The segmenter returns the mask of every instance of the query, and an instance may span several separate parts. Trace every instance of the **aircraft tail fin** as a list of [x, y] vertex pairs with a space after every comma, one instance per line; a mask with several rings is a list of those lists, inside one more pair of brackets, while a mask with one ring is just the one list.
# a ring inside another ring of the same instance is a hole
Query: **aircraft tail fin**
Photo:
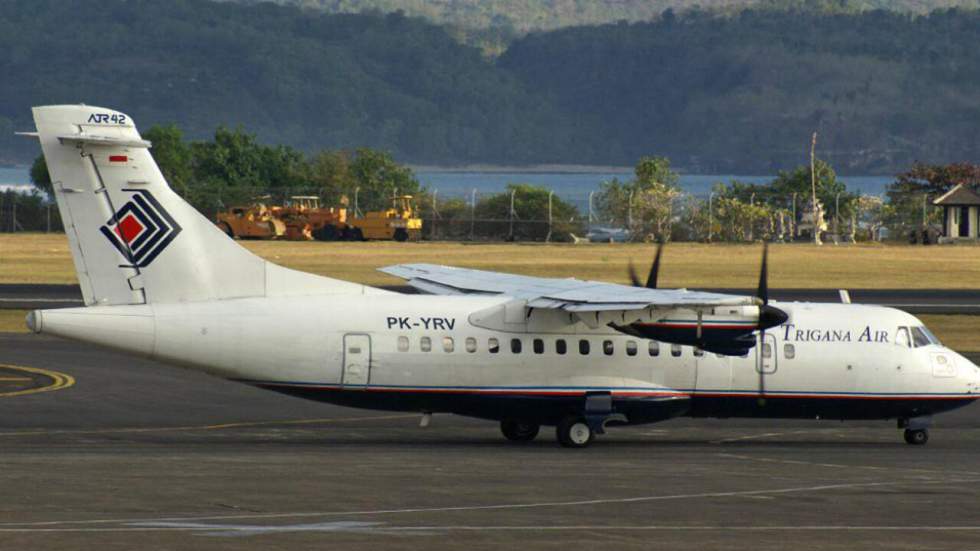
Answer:
[[130, 116], [113, 110], [83, 105], [34, 107], [33, 111], [37, 132], [53, 183], [54, 193], [67, 235], [84, 300], [87, 305], [140, 304], [158, 302], [184, 302], [249, 297], [334, 293], [369, 292], [363, 286], [290, 270], [271, 264], [244, 249], [179, 196], [167, 184], [150, 153], [151, 144], [141, 138]]

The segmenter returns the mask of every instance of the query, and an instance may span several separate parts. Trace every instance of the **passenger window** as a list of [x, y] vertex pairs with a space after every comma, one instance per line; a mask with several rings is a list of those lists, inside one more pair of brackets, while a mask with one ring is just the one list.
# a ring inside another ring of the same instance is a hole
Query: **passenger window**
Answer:
[[443, 343], [443, 348], [445, 352], [449, 353], [454, 351], [454, 341], [452, 337], [443, 337], [442, 341]]
[[424, 352], [431, 352], [431, 339], [428, 337], [422, 337], [420, 340], [420, 350]]
[[787, 359], [791, 359], [795, 358], [795, 346], [787, 342], [784, 346], [784, 357]]
[[512, 353], [517, 354], [521, 353], [522, 349], [522, 343], [520, 339], [515, 338], [511, 340], [511, 349]]
[[399, 336], [397, 342], [398, 352], [407, 352], [409, 349], [409, 340], [407, 336]]
[[475, 353], [477, 349], [477, 342], [475, 338], [471, 337], [467, 337], [465, 343], [466, 351], [470, 353]]
[[533, 339], [533, 350], [535, 354], [542, 354], [544, 351], [544, 344], [542, 339]]
[[579, 351], [581, 355], [588, 355], [590, 351], [590, 346], [588, 340], [583, 339], [579, 341]]
[[637, 345], [635, 341], [629, 340], [626, 344], [626, 352], [628, 356], [635, 356], [637, 353]]
[[603, 340], [603, 351], [605, 355], [609, 356], [613, 355], [614, 351], [614, 346], [613, 341], [609, 340]]
[[924, 346], [931, 344], [930, 340], [927, 335], [923, 332], [921, 328], [913, 326], [911, 329], [913, 344], [916, 348]]
[[896, 336], [895, 343], [900, 346], [905, 347], [910, 347], [910, 341], [908, 331], [906, 327], [899, 327]]
[[562, 355], [566, 354], [567, 348], [566, 341], [563, 339], [558, 339], [555, 344], [556, 352], [557, 354]]
[[772, 348], [770, 343], [763, 343], [761, 349], [761, 353], [762, 357], [767, 359], [772, 357]]
[[672, 344], [671, 347], [671, 355], [674, 357], [680, 357], [682, 352], [682, 348], [681, 345], [677, 344]]
[[653, 357], [659, 356], [660, 351], [659, 342], [650, 340], [648, 343], [648, 347], [649, 355]]
[[693, 353], [694, 357], [703, 357], [704, 353], [703, 349], [698, 348], [694, 348]]
[[488, 349], [491, 354], [495, 354], [499, 352], [500, 347], [499, 342], [497, 338], [488, 338]]

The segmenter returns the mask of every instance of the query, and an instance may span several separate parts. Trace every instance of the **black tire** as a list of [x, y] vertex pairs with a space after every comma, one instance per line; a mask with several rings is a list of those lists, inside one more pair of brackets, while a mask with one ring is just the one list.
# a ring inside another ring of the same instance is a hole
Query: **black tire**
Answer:
[[585, 448], [593, 441], [595, 434], [588, 425], [584, 418], [576, 416], [568, 416], [559, 423], [556, 428], [556, 435], [559, 442], [563, 447], [574, 448]]
[[350, 232], [350, 239], [354, 241], [365, 241], [364, 237], [363, 232], [360, 228], [353, 228]]
[[506, 420], [501, 422], [500, 428], [502, 433], [508, 440], [516, 442], [528, 442], [533, 440], [538, 434], [540, 429], [539, 425], [527, 422], [512, 420]]
[[396, 228], [393, 235], [393, 239], [398, 242], [404, 242], [408, 240], [409, 236], [407, 229], [403, 228]]
[[234, 239], [235, 237], [234, 233], [229, 224], [223, 222], [219, 224], [219, 228], [227, 235], [231, 238]]
[[326, 225], [321, 228], [313, 233], [314, 238], [321, 241], [335, 241], [337, 238], [337, 230], [334, 226], [330, 225]]
[[929, 439], [928, 431], [925, 429], [906, 429], [904, 432], [904, 438], [907, 444], [912, 445], [925, 445]]

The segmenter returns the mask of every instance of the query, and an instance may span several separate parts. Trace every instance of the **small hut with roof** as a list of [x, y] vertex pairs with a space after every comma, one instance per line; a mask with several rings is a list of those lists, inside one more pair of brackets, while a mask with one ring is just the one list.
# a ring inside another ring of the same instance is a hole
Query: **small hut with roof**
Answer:
[[978, 211], [980, 211], [980, 195], [969, 187], [961, 183], [955, 186], [946, 193], [933, 201], [934, 205], [943, 207], [944, 211], [943, 226], [943, 237], [941, 241], [947, 242], [957, 240], [978, 240]]

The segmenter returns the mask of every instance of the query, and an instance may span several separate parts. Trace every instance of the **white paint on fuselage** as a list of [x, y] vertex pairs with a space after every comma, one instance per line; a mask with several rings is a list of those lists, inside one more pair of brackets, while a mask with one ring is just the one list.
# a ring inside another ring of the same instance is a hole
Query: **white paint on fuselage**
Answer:
[[[511, 332], [493, 331], [470, 324], [470, 314], [508, 302], [507, 297], [391, 295], [253, 298], [194, 303], [99, 307], [43, 311], [41, 332], [90, 341], [239, 380], [337, 385], [342, 382], [344, 355], [344, 334], [368, 334], [371, 344], [370, 386], [426, 389], [451, 387], [479, 391], [519, 387], [539, 389], [544, 392], [606, 390], [616, 393], [755, 393], [758, 388], [758, 346], [745, 357], [728, 357], [706, 352], [698, 357], [690, 346], [680, 347], [680, 356], [673, 356], [671, 344], [660, 343], [657, 357], [650, 357], [647, 340], [624, 335], [606, 327], [592, 329], [578, 322], [561, 333]], [[967, 359], [938, 344], [912, 348], [894, 343], [897, 328], [922, 325], [914, 316], [891, 308], [839, 304], [773, 303], [790, 315], [789, 326], [773, 328], [775, 370], [765, 376], [768, 394], [841, 394], [976, 395], [980, 390], [980, 370]], [[952, 377], [948, 369], [938, 377], [934, 358], [939, 353], [955, 364]], [[389, 317], [407, 317], [419, 327], [391, 324]], [[521, 353], [511, 352], [511, 339], [521, 339]], [[499, 351], [492, 354], [488, 348], [489, 339], [498, 339]], [[578, 352], [581, 338], [589, 341], [589, 354]], [[399, 351], [398, 337], [408, 338], [408, 351]], [[566, 354], [556, 353], [556, 340], [565, 340]], [[431, 351], [423, 351], [420, 345], [425, 336], [431, 341]], [[534, 339], [543, 340], [543, 353], [535, 353]], [[603, 341], [612, 341], [613, 354], [605, 354]], [[626, 354], [629, 342], [636, 343], [636, 355]], [[468, 352], [467, 339], [475, 339], [476, 351]], [[452, 352], [446, 352], [443, 339], [452, 339]], [[421, 323], [424, 319], [446, 320], [443, 324]], [[787, 357], [787, 344], [793, 346], [792, 357]], [[878, 335], [868, 341], [863, 334]]]

